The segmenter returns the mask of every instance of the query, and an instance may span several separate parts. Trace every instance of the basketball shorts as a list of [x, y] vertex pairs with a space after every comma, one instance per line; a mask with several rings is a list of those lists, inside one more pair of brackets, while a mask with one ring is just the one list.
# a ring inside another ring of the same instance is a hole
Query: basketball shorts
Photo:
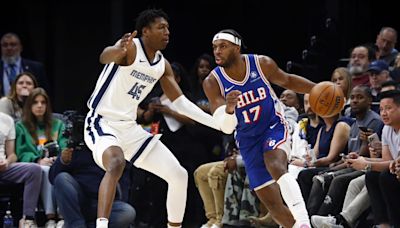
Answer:
[[84, 139], [86, 144], [92, 152], [94, 160], [101, 168], [105, 170], [102, 160], [102, 156], [105, 150], [111, 146], [117, 146], [121, 148], [124, 154], [125, 159], [135, 165], [143, 160], [162, 135], [153, 135], [146, 131], [134, 121], [110, 121], [96, 114], [88, 115], [85, 121]]
[[251, 189], [257, 190], [269, 185], [275, 182], [271, 175], [268, 171], [264, 162], [264, 153], [267, 153], [272, 150], [277, 149], [282, 149], [288, 155], [290, 151], [290, 138], [286, 125], [280, 122], [278, 122], [269, 127], [268, 127], [265, 133], [257, 137], [247, 137], [236, 138], [240, 151], [244, 161], [246, 172], [249, 178], [250, 186]]

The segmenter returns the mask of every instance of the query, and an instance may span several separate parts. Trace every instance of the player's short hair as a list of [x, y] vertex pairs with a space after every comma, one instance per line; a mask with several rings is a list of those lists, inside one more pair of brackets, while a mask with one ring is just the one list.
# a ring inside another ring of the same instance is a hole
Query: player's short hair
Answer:
[[148, 26], [155, 21], [155, 19], [159, 18], [163, 18], [168, 21], [169, 19], [168, 15], [161, 9], [148, 9], [141, 12], [136, 19], [136, 23], [135, 28], [136, 29], [139, 36], [143, 35], [142, 34], [142, 30], [143, 28]]

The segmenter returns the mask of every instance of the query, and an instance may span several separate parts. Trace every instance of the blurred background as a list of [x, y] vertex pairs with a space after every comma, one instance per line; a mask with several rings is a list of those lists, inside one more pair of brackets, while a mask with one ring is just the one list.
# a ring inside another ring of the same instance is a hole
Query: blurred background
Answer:
[[44, 63], [48, 79], [53, 89], [52, 102], [56, 112], [72, 109], [86, 111], [86, 102], [92, 92], [97, 78], [103, 67], [97, 59], [103, 48], [114, 43], [124, 33], [133, 31], [136, 17], [140, 11], [152, 7], [164, 9], [170, 15], [170, 44], [163, 52], [167, 60], [181, 62], [187, 69], [191, 69], [196, 58], [203, 53], [212, 54], [211, 45], [212, 36], [221, 29], [232, 28], [237, 30], [243, 37], [248, 48], [246, 52], [268, 55], [274, 59], [282, 69], [302, 75], [314, 81], [328, 80], [333, 69], [339, 65], [345, 65], [351, 48], [356, 45], [375, 41], [377, 34], [382, 26], [390, 26], [400, 31], [399, 9], [395, 5], [395, 1], [381, 0], [319, 0], [297, 1], [282, 0], [278, 1], [247, 1], [243, 0], [229, 1], [153, 1], [115, 0], [93, 1], [42, 1], [14, 0], [12, 1], [2, 1], [0, 35], [9, 32], [16, 32], [20, 37], [24, 48], [22, 56]]

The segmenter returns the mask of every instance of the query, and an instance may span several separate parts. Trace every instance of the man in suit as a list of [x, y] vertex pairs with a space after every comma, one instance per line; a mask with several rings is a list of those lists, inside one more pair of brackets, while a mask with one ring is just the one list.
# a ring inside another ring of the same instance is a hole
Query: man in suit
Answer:
[[42, 63], [21, 57], [21, 53], [23, 49], [20, 39], [17, 34], [13, 33], [7, 33], [2, 36], [0, 41], [1, 45], [0, 75], [0, 97], [3, 96], [8, 95], [11, 87], [12, 82], [14, 81], [16, 76], [20, 73], [26, 71], [33, 73], [39, 82], [39, 86], [44, 88], [47, 92], [51, 94], [49, 84], [45, 74], [44, 68]]

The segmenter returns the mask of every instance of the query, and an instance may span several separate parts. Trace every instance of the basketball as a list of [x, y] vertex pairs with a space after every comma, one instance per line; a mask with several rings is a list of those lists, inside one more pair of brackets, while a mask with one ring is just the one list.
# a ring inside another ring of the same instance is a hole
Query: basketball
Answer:
[[319, 83], [314, 86], [310, 92], [309, 100], [312, 111], [316, 113], [319, 117], [330, 117], [340, 113], [344, 105], [345, 101], [344, 95], [342, 89], [337, 85], [332, 82], [328, 81], [324, 81]]

